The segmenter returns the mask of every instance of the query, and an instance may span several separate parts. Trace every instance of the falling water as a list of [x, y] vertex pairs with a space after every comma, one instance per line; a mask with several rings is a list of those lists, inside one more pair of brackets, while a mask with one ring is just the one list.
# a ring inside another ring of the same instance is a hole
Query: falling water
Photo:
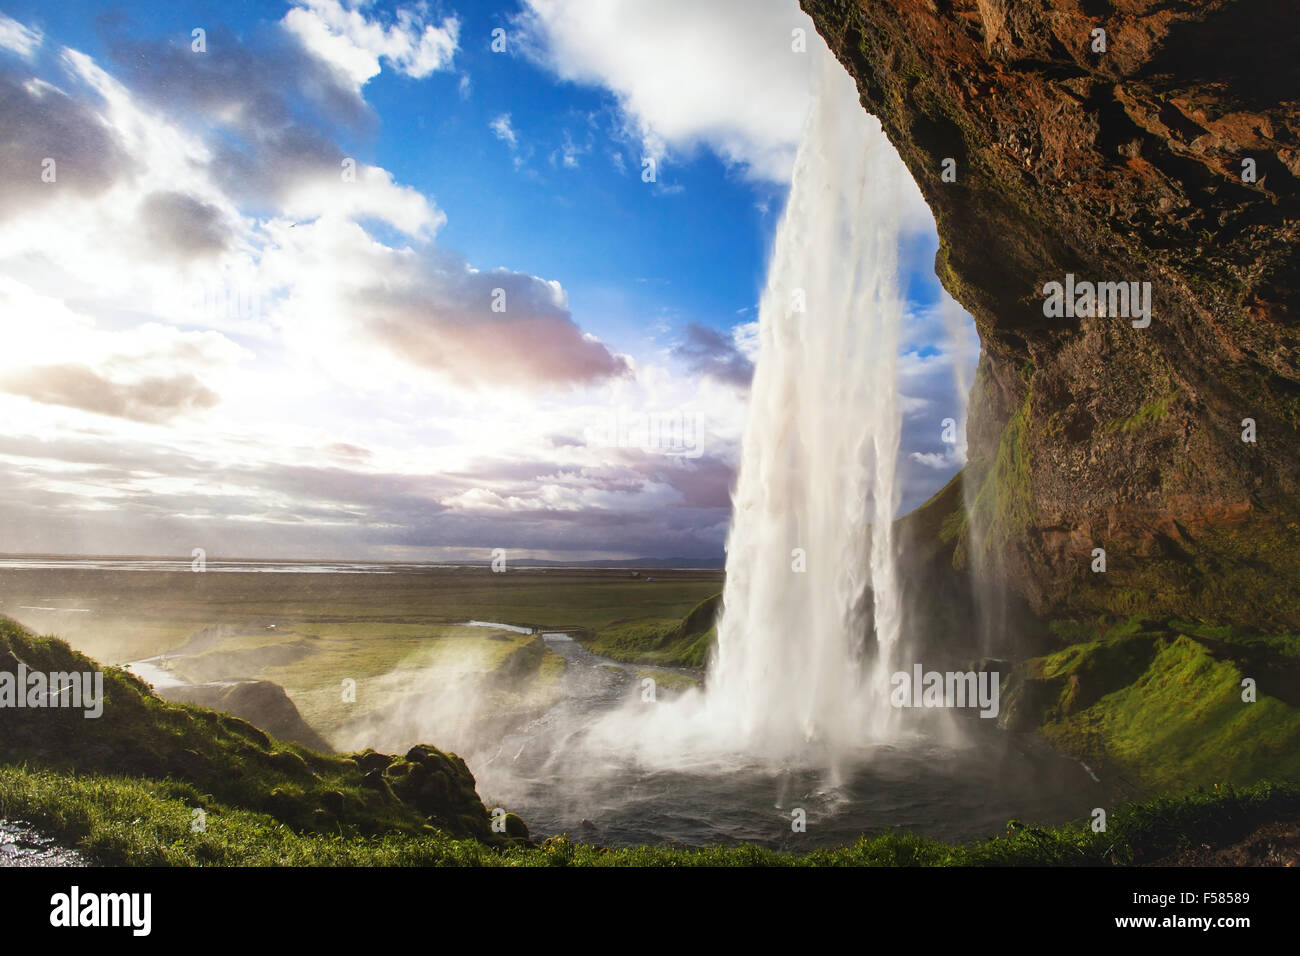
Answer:
[[784, 759], [809, 748], [834, 754], [885, 732], [890, 717], [888, 671], [903, 632], [891, 525], [897, 505], [895, 478], [901, 422], [895, 366], [903, 304], [897, 275], [902, 202], [911, 182], [878, 123], [860, 108], [855, 84], [828, 53], [819, 66], [816, 92], [760, 309], [760, 345], [727, 550], [727, 578], [717, 654], [705, 693], [711, 719], [744, 750]]
[[611, 716], [603, 727], [649, 760], [680, 765], [695, 755], [702, 765], [725, 754], [785, 767], [814, 765], [837, 770], [845, 754], [888, 736], [896, 713], [889, 706], [889, 674], [903, 635], [892, 526], [898, 498], [894, 477], [902, 428], [895, 367], [903, 305], [898, 278], [900, 225], [908, 191], [915, 188], [877, 121], [862, 110], [853, 81], [827, 51], [814, 77], [814, 97], [760, 307], [760, 340], [727, 550], [724, 610], [718, 626], [718, 646], [704, 690], [657, 707]]

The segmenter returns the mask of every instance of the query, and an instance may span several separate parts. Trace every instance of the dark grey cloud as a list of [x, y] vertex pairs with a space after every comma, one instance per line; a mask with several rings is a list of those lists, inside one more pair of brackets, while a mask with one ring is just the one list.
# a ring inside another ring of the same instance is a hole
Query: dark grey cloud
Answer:
[[651, 482], [669, 487], [681, 494], [682, 505], [689, 508], [728, 509], [736, 477], [736, 468], [732, 463], [720, 457], [705, 455], [695, 458], [657, 453], [635, 449], [609, 449], [606, 464], [571, 469], [567, 474], [570, 479], [580, 481], [584, 486], [604, 491], [630, 493], [638, 491]]
[[11, 373], [0, 379], [0, 389], [46, 404], [61, 405], [115, 417], [149, 423], [165, 422], [181, 414], [213, 407], [219, 402], [219, 396], [205, 386], [194, 375], [153, 376], [129, 383], [115, 382], [84, 365], [66, 364], [39, 366]]
[[704, 456], [696, 459], [655, 457], [657, 460], [646, 463], [645, 472], [648, 476], [673, 488], [680, 493], [686, 507], [713, 509], [729, 512], [736, 477], [736, 467], [731, 463], [716, 457]]
[[412, 522], [385, 538], [385, 546], [483, 549], [485, 556], [494, 548], [518, 551], [595, 553], [643, 556], [711, 558], [721, 555], [729, 520], [729, 509], [702, 509], [680, 507], [672, 508], [629, 508], [616, 511], [588, 509], [580, 511], [512, 510], [507, 514], [480, 514], [447, 511], [426, 522]]
[[744, 387], [749, 385], [754, 370], [752, 362], [738, 351], [730, 337], [710, 328], [693, 323], [686, 328], [686, 340], [673, 349], [673, 355], [686, 361], [692, 371], [726, 383]]
[[182, 259], [191, 259], [221, 252], [227, 247], [233, 235], [220, 209], [180, 192], [157, 191], [148, 195], [141, 204], [140, 219], [145, 236], [155, 251]]
[[581, 469], [563, 467], [554, 462], [535, 459], [510, 459], [486, 457], [480, 457], [469, 462], [465, 467], [444, 472], [447, 477], [462, 480], [470, 483], [491, 479], [501, 482], [532, 483], [544, 477], [565, 474], [577, 474]]
[[[48, 201], [69, 190], [82, 195], [96, 195], [130, 172], [130, 163], [117, 136], [90, 107], [51, 86], [10, 70], [0, 70], [0, 219], [8, 217], [21, 208]], [[45, 182], [42, 177], [45, 160], [53, 160], [54, 182]]]
[[0, 435], [0, 454], [23, 459], [45, 460], [89, 466], [99, 470], [101, 474], [111, 474], [121, 477], [132, 473], [192, 477], [209, 474], [213, 471], [213, 464], [168, 448], [134, 442], [126, 446], [115, 440], [111, 433], [85, 430], [74, 438], [17, 437], [10, 435]]

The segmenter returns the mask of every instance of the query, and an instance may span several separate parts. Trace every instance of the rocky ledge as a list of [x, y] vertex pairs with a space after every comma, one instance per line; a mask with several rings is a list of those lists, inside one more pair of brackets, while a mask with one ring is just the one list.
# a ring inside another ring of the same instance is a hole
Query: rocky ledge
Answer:
[[[946, 288], [974, 317], [984, 346], [968, 424], [971, 461], [963, 478], [972, 520], [955, 515], [949, 526], [954, 561], [992, 569], [1042, 616], [1150, 612], [1273, 630], [1300, 627], [1292, 583], [1300, 569], [1300, 510], [1296, 504], [1300, 426], [1297, 223], [1300, 170], [1300, 8], [1289, 0], [1016, 0], [801, 0], [822, 35], [857, 82], [864, 108], [879, 117], [935, 213], [941, 242], [935, 268]], [[1044, 308], [1051, 282], [1134, 283], [1151, 294], [1150, 324], [1122, 308]], [[1096, 548], [1106, 550], [1105, 574], [1094, 570]]]

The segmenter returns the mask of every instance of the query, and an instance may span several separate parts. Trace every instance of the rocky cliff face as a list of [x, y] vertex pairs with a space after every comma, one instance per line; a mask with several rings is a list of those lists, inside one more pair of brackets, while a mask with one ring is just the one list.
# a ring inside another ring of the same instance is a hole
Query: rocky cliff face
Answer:
[[[801, 0], [826, 42], [856, 79], [864, 107], [881, 120], [935, 213], [941, 242], [935, 268], [947, 288], [974, 316], [985, 348], [971, 402], [967, 488], [972, 518], [955, 534], [956, 559], [994, 570], [1043, 615], [1156, 612], [1271, 629], [1300, 626], [1300, 512], [1295, 501], [1300, 465], [1300, 261], [1296, 246], [1300, 197], [1300, 6], [1286, 0]], [[1045, 284], [1066, 281], [1150, 284], [1151, 322], [1124, 312], [1119, 297], [1090, 316], [1086, 297], [1075, 315], [1045, 316]], [[1094, 548], [1106, 549], [1106, 573], [1093, 572]]]

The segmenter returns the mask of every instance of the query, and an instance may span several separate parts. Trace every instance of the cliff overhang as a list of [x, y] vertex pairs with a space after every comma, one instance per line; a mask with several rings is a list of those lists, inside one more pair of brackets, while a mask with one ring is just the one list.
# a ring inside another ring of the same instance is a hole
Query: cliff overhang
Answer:
[[[935, 272], [975, 320], [984, 347], [971, 399], [965, 481], [970, 521], [954, 538], [954, 559], [980, 567], [1015, 589], [1040, 616], [1155, 613], [1274, 630], [1300, 627], [1300, 605], [1292, 590], [1300, 570], [1300, 512], [1295, 499], [1300, 468], [1300, 262], [1297, 255], [1300, 165], [1300, 9], [1286, 0], [1177, 2], [1162, 0], [801, 0], [823, 38], [857, 82], [864, 108], [879, 118], [933, 210], [941, 237]], [[1147, 321], [1095, 297], [1097, 283], [1136, 284], [1150, 295]], [[1052, 312], [1050, 284], [1093, 282], [1093, 299]]]

